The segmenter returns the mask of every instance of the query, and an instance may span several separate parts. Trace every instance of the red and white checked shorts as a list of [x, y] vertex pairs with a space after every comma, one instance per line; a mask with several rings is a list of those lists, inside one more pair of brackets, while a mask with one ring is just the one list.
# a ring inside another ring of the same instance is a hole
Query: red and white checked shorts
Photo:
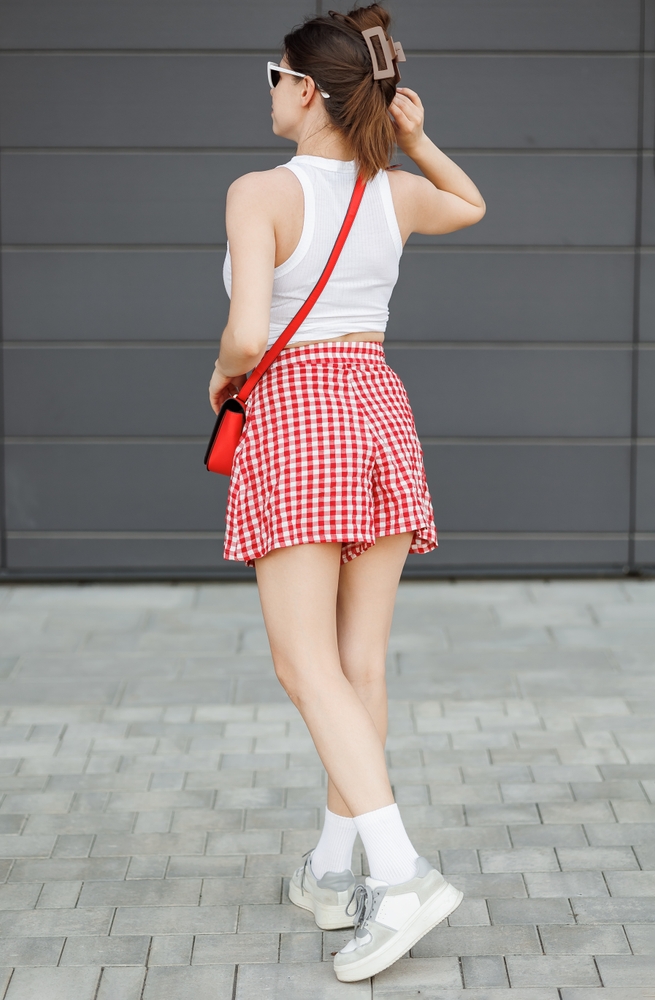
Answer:
[[433, 511], [423, 465], [423, 457], [406, 391], [398, 375], [386, 364], [383, 346], [375, 342], [329, 342], [284, 350], [252, 392], [248, 404], [245, 430], [237, 447], [228, 496], [224, 558], [249, 564], [276, 548], [309, 543], [342, 542], [342, 563], [353, 559], [375, 543], [377, 537], [414, 531], [411, 553], [427, 553], [437, 546]]

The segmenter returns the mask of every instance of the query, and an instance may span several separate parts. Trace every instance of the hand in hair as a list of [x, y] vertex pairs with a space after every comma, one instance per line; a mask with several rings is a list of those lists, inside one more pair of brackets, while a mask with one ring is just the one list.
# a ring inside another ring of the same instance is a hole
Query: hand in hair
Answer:
[[424, 109], [418, 94], [411, 89], [398, 87], [389, 108], [393, 121], [397, 145], [404, 152], [411, 156], [411, 149], [424, 138]]

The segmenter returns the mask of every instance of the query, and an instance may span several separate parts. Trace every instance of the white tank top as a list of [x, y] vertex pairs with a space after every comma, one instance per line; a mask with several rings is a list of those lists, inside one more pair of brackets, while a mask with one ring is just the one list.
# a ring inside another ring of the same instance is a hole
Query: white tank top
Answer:
[[[388, 304], [398, 276], [399, 261], [403, 247], [392, 199], [387, 171], [381, 171], [367, 185], [356, 219], [332, 275], [310, 314], [289, 343], [332, 338], [349, 333], [385, 331], [389, 313]], [[324, 268], [344, 218], [356, 179], [355, 163], [308, 155], [294, 156], [284, 167], [296, 175], [302, 186], [304, 198], [304, 219], [301, 237], [292, 255], [274, 271], [268, 347], [274, 342], [307, 298]], [[231, 261], [228, 245], [223, 272], [226, 293], [231, 294]]]

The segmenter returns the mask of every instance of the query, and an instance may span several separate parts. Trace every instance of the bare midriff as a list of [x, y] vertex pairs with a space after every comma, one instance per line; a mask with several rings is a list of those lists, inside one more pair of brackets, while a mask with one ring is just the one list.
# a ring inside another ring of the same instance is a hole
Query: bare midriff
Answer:
[[287, 345], [285, 350], [297, 347], [302, 347], [309, 344], [333, 342], [383, 342], [385, 335], [381, 332], [359, 332], [355, 333], [349, 333], [338, 337], [330, 338], [324, 338], [313, 340], [305, 340]]

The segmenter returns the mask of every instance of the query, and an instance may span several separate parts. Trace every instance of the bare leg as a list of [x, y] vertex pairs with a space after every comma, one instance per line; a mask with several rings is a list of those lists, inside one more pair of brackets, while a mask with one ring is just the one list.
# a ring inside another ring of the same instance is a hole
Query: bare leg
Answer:
[[[345, 659], [352, 664], [363, 662], [355, 653], [363, 647], [351, 614], [340, 611], [341, 631], [337, 633], [337, 604], [342, 574], [339, 543], [296, 546], [275, 550], [256, 563], [260, 597], [277, 676], [305, 720], [322, 761], [347, 813], [354, 815], [372, 811], [394, 803], [387, 773], [381, 736], [371, 715], [342, 669], [340, 647], [343, 643]], [[370, 671], [353, 667], [361, 681], [360, 688], [371, 699], [371, 707], [382, 727], [387, 728], [380, 710], [387, 712], [380, 697], [379, 684], [371, 683]], [[377, 663], [380, 649], [385, 645], [391, 616], [388, 607], [382, 616], [386, 629], [384, 642], [377, 641]], [[396, 552], [393, 562], [396, 585], [403, 561]], [[381, 571], [386, 544], [381, 547]], [[343, 600], [351, 588], [346, 581]], [[352, 563], [368, 558], [368, 552]]]
[[[386, 656], [398, 583], [413, 536], [412, 532], [378, 538], [375, 545], [351, 562], [342, 565], [337, 598], [337, 633], [342, 670], [373, 719], [383, 747], [386, 741], [387, 727]], [[332, 812], [346, 816], [351, 814], [330, 778], [328, 784], [328, 807]]]

